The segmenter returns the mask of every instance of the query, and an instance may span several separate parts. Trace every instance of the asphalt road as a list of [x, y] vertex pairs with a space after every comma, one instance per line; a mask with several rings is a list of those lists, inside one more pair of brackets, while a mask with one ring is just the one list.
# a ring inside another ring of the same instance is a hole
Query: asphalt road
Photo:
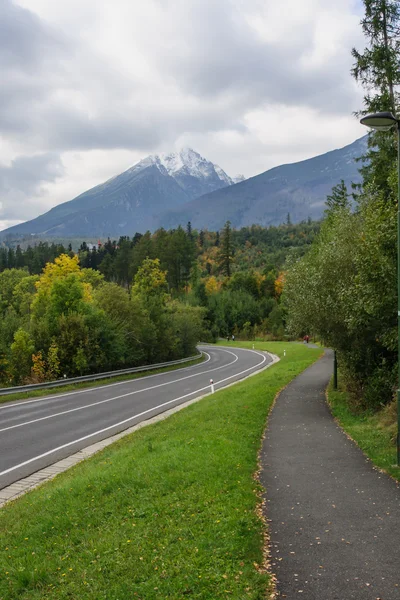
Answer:
[[106, 438], [178, 405], [210, 392], [210, 378], [214, 381], [215, 389], [219, 389], [251, 374], [271, 362], [271, 358], [266, 354], [250, 350], [203, 346], [202, 350], [206, 353], [206, 361], [193, 366], [160, 374], [156, 374], [125, 382], [118, 382], [103, 386], [35, 399], [8, 403], [0, 405], [0, 489], [100, 440]]

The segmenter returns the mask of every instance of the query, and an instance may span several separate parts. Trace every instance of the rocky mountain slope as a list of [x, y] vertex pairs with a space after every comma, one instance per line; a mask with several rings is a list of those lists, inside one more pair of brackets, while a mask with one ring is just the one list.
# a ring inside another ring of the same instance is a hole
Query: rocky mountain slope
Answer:
[[0, 233], [0, 237], [15, 237], [33, 234], [66, 238], [82, 236], [93, 237], [117, 237], [155, 229], [159, 224], [159, 216], [161, 212], [178, 207], [197, 197], [224, 187], [233, 185], [234, 181], [219, 167], [215, 165], [190, 148], [186, 148], [177, 153], [154, 155], [147, 157], [126, 171], [97, 186], [68, 202], [59, 205], [37, 218], [10, 228]]
[[301, 162], [276, 167], [228, 188], [224, 188], [196, 199], [184, 205], [167, 211], [160, 216], [159, 223], [168, 228], [175, 227], [190, 220], [194, 228], [220, 229], [228, 219], [236, 227], [258, 224], [263, 226], [278, 225], [286, 221], [289, 213], [292, 222], [297, 223], [309, 217], [314, 220], [320, 219], [324, 214], [326, 197], [331, 191], [332, 187], [343, 179], [351, 192], [351, 182], [360, 182], [359, 163], [355, 160], [365, 153], [368, 139], [364, 137], [345, 147]]
[[289, 213], [293, 224], [309, 218], [318, 219], [323, 216], [326, 197], [334, 186], [343, 179], [350, 189], [351, 182], [358, 182], [360, 178], [356, 159], [365, 153], [367, 141], [364, 137], [345, 147], [301, 162], [276, 167], [245, 181], [241, 175], [231, 179], [221, 168], [202, 157], [192, 149], [187, 148], [177, 153], [149, 156], [123, 173], [32, 220], [0, 232], [0, 239], [7, 237], [13, 239], [32, 234], [45, 237], [109, 237], [117, 238], [121, 235], [133, 236], [135, 232], [153, 231], [160, 227], [171, 228], [191, 222], [194, 228], [220, 229], [228, 219], [235, 228], [255, 223], [266, 226], [284, 223]]

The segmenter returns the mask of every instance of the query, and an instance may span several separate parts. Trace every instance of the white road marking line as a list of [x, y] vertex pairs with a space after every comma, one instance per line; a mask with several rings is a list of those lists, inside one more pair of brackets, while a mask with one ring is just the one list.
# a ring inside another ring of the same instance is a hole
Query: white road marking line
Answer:
[[[209, 389], [209, 385], [204, 387], [191, 393], [169, 401], [130, 417], [120, 422], [97, 431], [62, 445], [12, 467], [0, 472], [0, 477], [29, 464], [65, 448], [105, 432], [120, 426], [134, 419], [149, 413], [163, 407], [183, 399], [196, 393]], [[214, 385], [220, 384], [228, 380], [239, 376], [264, 364], [266, 360], [266, 356], [254, 351], [248, 350], [262, 356], [263, 360], [259, 363], [241, 372], [237, 373], [218, 382]]]
[[236, 359], [225, 365], [190, 375], [185, 377], [146, 388], [132, 391], [122, 395], [106, 399], [82, 406], [34, 419], [0, 429], [0, 433], [6, 431], [35, 423], [78, 411], [88, 409], [92, 407], [107, 403], [129, 396], [137, 394], [168, 385], [201, 375], [227, 367], [237, 362], [239, 357], [231, 351], [225, 351], [234, 356]]
[[[127, 379], [123, 381], [113, 383], [84, 389], [51, 396], [47, 396], [35, 399], [18, 402], [14, 402], [0, 406], [0, 410], [3, 410], [16, 407], [33, 403], [48, 401], [48, 400], [64, 398], [68, 396], [97, 391], [100, 389], [104, 389], [118, 385], [129, 384], [132, 380]], [[198, 366], [201, 366], [207, 363], [211, 360], [211, 356], [206, 352], [203, 353], [209, 357], [204, 362], [179, 369], [179, 371], [183, 371], [194, 368]], [[139, 379], [151, 378], [158, 377], [169, 373], [167, 370], [166, 372], [149, 375]]]

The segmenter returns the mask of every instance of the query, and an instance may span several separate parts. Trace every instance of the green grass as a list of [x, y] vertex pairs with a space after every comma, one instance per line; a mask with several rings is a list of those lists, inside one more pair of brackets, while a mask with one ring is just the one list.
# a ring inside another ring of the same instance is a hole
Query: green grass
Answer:
[[388, 416], [388, 408], [375, 414], [361, 413], [354, 413], [349, 407], [347, 400], [347, 394], [343, 387], [339, 382], [338, 390], [334, 391], [332, 381], [328, 389], [328, 399], [332, 413], [346, 433], [350, 436], [377, 467], [385, 471], [398, 480], [400, 480], [400, 467], [397, 466], [396, 447], [393, 437], [394, 430], [393, 425], [393, 418]]
[[215, 600], [223, 598], [265, 600], [270, 583], [269, 576], [262, 567], [264, 525], [257, 515], [260, 487], [254, 478], [258, 465], [257, 458], [268, 412], [277, 393], [298, 374], [321, 355], [321, 350], [313, 350], [298, 344], [256, 343], [257, 349], [267, 349], [278, 355], [288, 351], [279, 363], [255, 376], [193, 404], [163, 421], [140, 430], [0, 510], [0, 600], [125, 600], [192, 599]]
[[39, 397], [61, 395], [68, 392], [76, 390], [98, 387], [114, 383], [132, 380], [152, 375], [185, 368], [203, 362], [205, 359], [204, 355], [199, 358], [188, 362], [182, 365], [180, 364], [149, 371], [145, 371], [128, 375], [123, 375], [95, 381], [90, 381], [83, 383], [77, 383], [54, 388], [50, 388], [6, 395], [0, 395], [0, 403], [10, 402], [16, 400], [22, 400]]

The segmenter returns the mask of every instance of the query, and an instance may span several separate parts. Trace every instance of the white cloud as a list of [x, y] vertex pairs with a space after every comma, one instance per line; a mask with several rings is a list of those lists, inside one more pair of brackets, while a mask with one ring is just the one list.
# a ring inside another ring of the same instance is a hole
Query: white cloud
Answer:
[[[30, 218], [58, 203], [67, 200], [123, 170], [147, 154], [189, 144], [232, 174], [242, 172], [248, 177], [279, 164], [303, 159], [348, 144], [365, 133], [351, 114], [360, 107], [362, 94], [351, 78], [351, 47], [364, 45], [359, 24], [361, 6], [354, 0], [286, 0], [280, 4], [272, 0], [120, 0], [100, 3], [95, 0], [71, 0], [62, 3], [51, 0], [0, 0], [0, 35], [0, 64], [3, 70], [0, 103], [0, 177], [8, 176], [8, 192], [2, 194], [1, 220]], [[6, 169], [14, 160], [51, 156], [56, 169], [51, 170], [45, 160], [36, 170], [37, 182], [31, 181], [28, 192], [24, 179], [12, 178]]]

